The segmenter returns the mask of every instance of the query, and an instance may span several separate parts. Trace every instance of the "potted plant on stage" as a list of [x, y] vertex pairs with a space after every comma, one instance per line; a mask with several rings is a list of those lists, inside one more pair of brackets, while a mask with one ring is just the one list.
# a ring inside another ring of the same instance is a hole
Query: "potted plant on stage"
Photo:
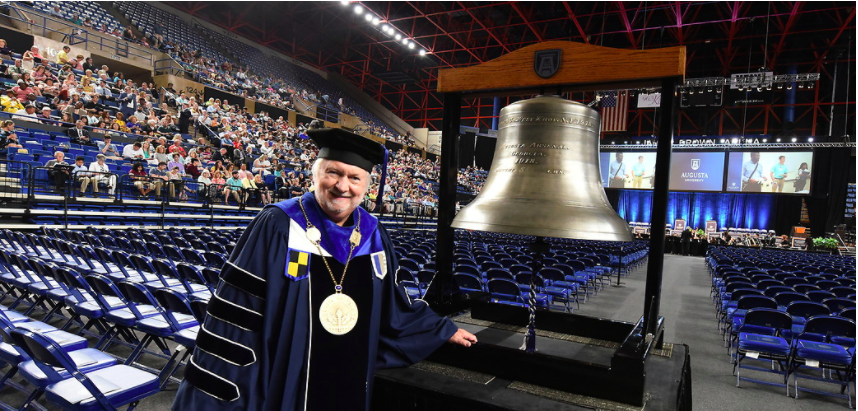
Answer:
[[817, 251], [832, 253], [836, 253], [838, 246], [838, 241], [832, 238], [812, 238], [813, 250]]

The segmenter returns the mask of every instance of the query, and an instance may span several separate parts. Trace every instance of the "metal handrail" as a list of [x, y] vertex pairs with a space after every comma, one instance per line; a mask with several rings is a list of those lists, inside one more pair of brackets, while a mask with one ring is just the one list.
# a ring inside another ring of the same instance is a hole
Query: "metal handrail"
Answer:
[[[8, 18], [28, 25], [31, 33], [35, 34], [37, 29], [42, 29], [41, 36], [47, 38], [49, 33], [58, 33], [68, 40], [70, 45], [82, 43], [97, 45], [99, 50], [113, 50], [110, 57], [117, 60], [122, 59], [120, 53], [146, 59], [152, 64], [155, 56], [151, 51], [134, 46], [126, 40], [116, 37], [106, 37], [86, 30], [81, 26], [47, 16], [33, 9], [29, 11], [41, 20], [40, 24], [28, 17], [27, 13], [14, 3], [8, 2], [9, 9], [14, 10], [16, 15], [9, 13]], [[54, 22], [70, 30], [68, 33], [48, 27], [48, 22]], [[83, 48], [89, 51], [88, 47]]]

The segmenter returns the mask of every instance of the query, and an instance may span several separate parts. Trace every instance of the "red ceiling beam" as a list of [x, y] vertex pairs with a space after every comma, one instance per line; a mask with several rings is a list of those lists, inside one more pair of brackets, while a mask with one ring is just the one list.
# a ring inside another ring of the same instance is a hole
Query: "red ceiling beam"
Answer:
[[530, 30], [536, 37], [539, 43], [543, 41], [543, 37], [541, 33], [537, 30], [535, 28], [528, 17], [522, 12], [517, 1], [509, 4], [524, 21], [526, 25]]

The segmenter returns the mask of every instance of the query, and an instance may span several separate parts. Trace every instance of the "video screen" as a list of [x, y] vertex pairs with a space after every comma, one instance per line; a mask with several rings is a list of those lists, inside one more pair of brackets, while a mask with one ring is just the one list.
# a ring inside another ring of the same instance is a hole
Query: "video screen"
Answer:
[[656, 158], [656, 152], [640, 152], [633, 151], [629, 152], [600, 152], [600, 168], [603, 187], [633, 189], [644, 189], [651, 190], [653, 187], [654, 173]]
[[811, 194], [811, 177], [813, 170], [813, 151], [800, 151], [778, 152], [767, 151], [763, 152], [731, 152], [729, 156], [726, 192], [751, 192], [774, 193]]
[[671, 158], [671, 164], [669, 188], [673, 191], [722, 191], [723, 187], [724, 163], [725, 152], [673, 152]]

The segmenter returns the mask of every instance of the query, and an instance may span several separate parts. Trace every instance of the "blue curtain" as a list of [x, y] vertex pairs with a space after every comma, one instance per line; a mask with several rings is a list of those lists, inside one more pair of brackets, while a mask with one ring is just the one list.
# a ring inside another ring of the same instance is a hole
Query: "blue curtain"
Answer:
[[[741, 228], [776, 229], [776, 218], [778, 206], [778, 196], [740, 193], [715, 193], [671, 192], [669, 196], [667, 212], [667, 222], [671, 224], [677, 219], [686, 219], [688, 226], [704, 228], [707, 220], [714, 220], [718, 222], [718, 227], [736, 227]], [[614, 206], [619, 215], [630, 222], [651, 222], [652, 191], [620, 190]]]

